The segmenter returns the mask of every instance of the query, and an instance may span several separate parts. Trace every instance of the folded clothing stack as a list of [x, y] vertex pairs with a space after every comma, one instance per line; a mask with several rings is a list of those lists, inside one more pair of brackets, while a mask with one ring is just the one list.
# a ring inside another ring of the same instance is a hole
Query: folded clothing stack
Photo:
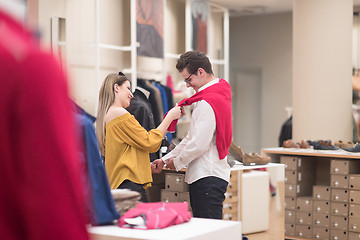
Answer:
[[110, 191], [112, 192], [111, 193], [115, 203], [115, 207], [121, 216], [126, 213], [129, 209], [136, 207], [136, 204], [139, 202], [140, 198], [140, 193], [126, 189], [114, 189]]
[[126, 228], [149, 229], [160, 229], [190, 221], [191, 217], [191, 214], [188, 209], [188, 202], [154, 202], [152, 203], [138, 203], [136, 207], [129, 210], [119, 219], [118, 226]]

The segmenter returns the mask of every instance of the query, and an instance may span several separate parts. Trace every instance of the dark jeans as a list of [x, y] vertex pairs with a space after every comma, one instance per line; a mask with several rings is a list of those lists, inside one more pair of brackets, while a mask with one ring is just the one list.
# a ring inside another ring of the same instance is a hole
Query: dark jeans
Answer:
[[225, 193], [227, 189], [228, 182], [222, 179], [215, 177], [207, 177], [200, 179], [189, 185], [190, 201], [194, 217], [218, 219], [222, 219], [223, 211], [223, 206], [222, 204], [225, 199]]
[[148, 202], [148, 201], [147, 197], [146, 192], [142, 184], [135, 183], [129, 180], [126, 180], [122, 182], [118, 188], [119, 189], [128, 189], [134, 191], [139, 192], [141, 196], [140, 201], [143, 202]]

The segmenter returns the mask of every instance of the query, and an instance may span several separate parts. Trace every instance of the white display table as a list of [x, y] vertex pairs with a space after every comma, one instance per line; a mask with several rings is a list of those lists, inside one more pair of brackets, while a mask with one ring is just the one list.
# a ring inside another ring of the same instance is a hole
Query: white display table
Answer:
[[121, 228], [117, 226], [105, 226], [89, 227], [88, 230], [91, 240], [217, 240], [226, 238], [226, 240], [241, 240], [242, 238], [241, 223], [237, 221], [229, 221], [198, 218], [192, 218], [190, 222], [185, 223], [163, 229], [149, 230], [129, 229]]
[[254, 170], [249, 172], [243, 172], [242, 176], [241, 187], [241, 199], [242, 207], [241, 205], [242, 232], [245, 234], [266, 231], [269, 227], [269, 205], [270, 196], [269, 181], [270, 179], [268, 171], [258, 171]]
[[[243, 223], [243, 233], [252, 233], [260, 231], [266, 231], [269, 225], [267, 220], [261, 221], [260, 218], [258, 219], [259, 223], [259, 227], [250, 227], [256, 221], [256, 217], [257, 212], [246, 211], [245, 209], [250, 209], [254, 207], [254, 203], [256, 206], [257, 200], [252, 198], [251, 194], [245, 194], [250, 189], [257, 189], [251, 181], [247, 181], [244, 177], [246, 171], [259, 169], [264, 167], [270, 175], [271, 182], [276, 189], [276, 209], [283, 217], [284, 211], [284, 188], [285, 166], [284, 164], [276, 163], [269, 163], [265, 165], [244, 166], [244, 165], [238, 163], [231, 168], [231, 172], [232, 176], [237, 175], [237, 192], [236, 192], [238, 201], [237, 202], [238, 210], [237, 215], [238, 215], [237, 219]], [[252, 194], [270, 194], [268, 182], [266, 188], [259, 191], [255, 190]], [[269, 217], [269, 209], [268, 209], [263, 213], [262, 218]], [[284, 221], [281, 221], [280, 229], [284, 229]], [[265, 198], [261, 199], [265, 201]], [[264, 191], [263, 193], [260, 191]]]
[[[238, 184], [238, 186], [242, 186], [240, 184], [242, 177], [242, 175], [243, 171], [250, 170], [254, 170], [262, 168], [266, 168], [270, 175], [271, 182], [277, 190], [276, 198], [277, 202], [276, 207], [277, 205], [277, 210], [282, 211], [284, 211], [284, 186], [285, 170], [285, 166], [284, 164], [276, 163], [269, 163], [265, 165], [244, 166], [241, 164], [237, 164], [231, 168], [231, 171], [239, 171]], [[241, 194], [241, 189], [239, 189], [238, 196], [240, 200], [239, 203], [240, 205], [242, 197]], [[239, 212], [240, 215], [238, 219], [242, 222], [241, 212], [242, 211]], [[241, 205], [239, 208], [241, 210]]]

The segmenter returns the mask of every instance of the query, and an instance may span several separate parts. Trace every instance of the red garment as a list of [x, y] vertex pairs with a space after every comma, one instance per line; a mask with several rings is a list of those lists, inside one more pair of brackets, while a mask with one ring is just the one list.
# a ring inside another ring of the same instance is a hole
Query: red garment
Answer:
[[168, 74], [166, 78], [166, 85], [171, 89], [171, 93], [175, 92], [174, 91], [173, 81], [172, 78], [170, 74]]
[[30, 31], [27, 30], [18, 22], [0, 10], [0, 127], [0, 154], [1, 158], [0, 177], [0, 238], [8, 240], [50, 240], [88, 239], [86, 227], [83, 190], [80, 184], [80, 168], [76, 148], [74, 118], [72, 114], [65, 76], [62, 72], [59, 64], [50, 54], [44, 53]]
[[[182, 100], [178, 105], [181, 106], [191, 105], [193, 103], [198, 101], [203, 100], [210, 104], [214, 111], [216, 120], [216, 144], [220, 159], [224, 159], [228, 153], [229, 148], [231, 144], [232, 138], [232, 117], [231, 94], [231, 88], [228, 82], [221, 78], [218, 83], [210, 86], [196, 93], [191, 97]], [[169, 127], [167, 131], [174, 132], [178, 120], [174, 120]]]
[[194, 21], [196, 24], [196, 32], [195, 36], [196, 36], [195, 42], [196, 40], [196, 44], [194, 47], [195, 49], [207, 54], [207, 19], [204, 19], [203, 21], [203, 16], [199, 14], [197, 14], [197, 16]]
[[[145, 219], [146, 229], [160, 229], [186, 222], [190, 221], [191, 217], [191, 214], [188, 210], [188, 202], [154, 202], [152, 203], [138, 203], [136, 207], [127, 211], [120, 219], [118, 223], [118, 227], [129, 227], [125, 221], [125, 219], [134, 218], [139, 216]], [[134, 228], [144, 229], [137, 226], [132, 226]]]

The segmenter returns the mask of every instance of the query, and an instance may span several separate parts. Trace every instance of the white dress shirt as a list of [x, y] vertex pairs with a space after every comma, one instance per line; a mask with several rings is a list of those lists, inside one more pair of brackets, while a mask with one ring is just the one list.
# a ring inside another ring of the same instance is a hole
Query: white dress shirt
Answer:
[[[216, 123], [215, 114], [210, 104], [203, 100], [194, 103], [195, 105], [191, 118], [190, 129], [186, 137], [169, 153], [161, 158], [166, 164], [170, 158], [174, 158], [174, 165], [177, 171], [185, 167], [186, 169], [185, 181], [190, 184], [204, 177], [213, 176], [220, 178], [228, 182], [230, 177], [230, 167], [227, 162], [227, 157], [221, 160], [220, 160], [216, 145]], [[218, 78], [203, 86], [198, 90], [200, 91], [214, 84], [220, 82]]]

